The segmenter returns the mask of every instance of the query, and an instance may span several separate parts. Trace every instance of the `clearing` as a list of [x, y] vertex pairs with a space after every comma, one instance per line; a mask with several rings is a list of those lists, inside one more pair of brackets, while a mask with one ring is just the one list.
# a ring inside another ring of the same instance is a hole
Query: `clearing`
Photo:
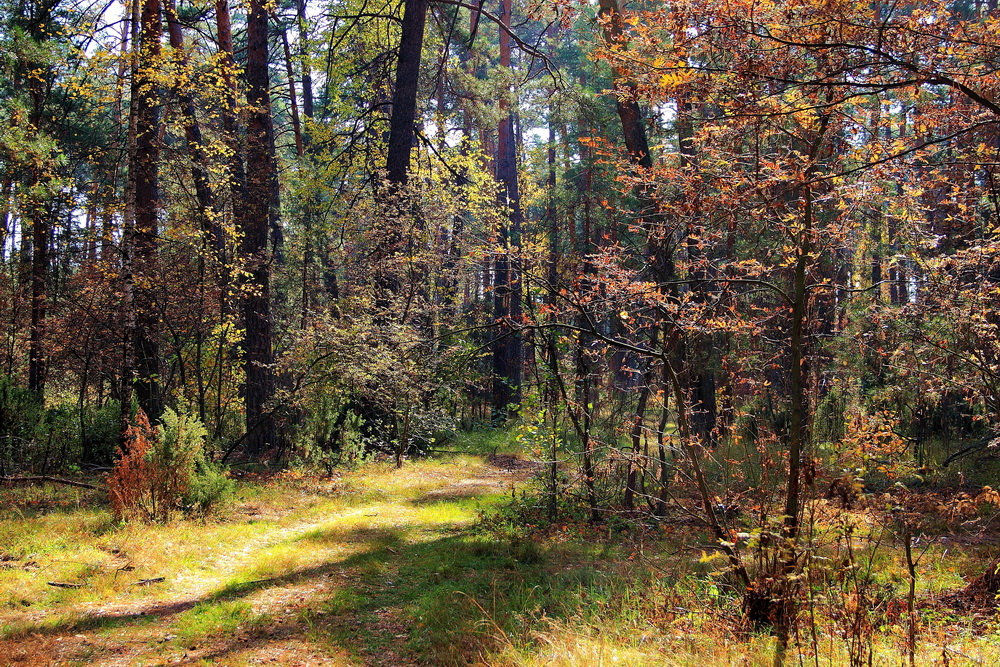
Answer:
[[435, 658], [420, 636], [421, 619], [413, 614], [432, 604], [469, 605], [454, 591], [440, 600], [441, 582], [465, 577], [465, 570], [490, 569], [507, 556], [502, 548], [467, 533], [481, 508], [511, 496], [514, 486], [526, 479], [533, 467], [525, 462], [459, 457], [407, 464], [401, 471], [377, 465], [327, 481], [286, 472], [263, 482], [243, 485], [243, 498], [222, 519], [177, 522], [166, 526], [114, 526], [84, 492], [59, 488], [20, 489], [13, 517], [0, 524], [0, 544], [5, 544], [0, 582], [3, 597], [1, 655], [16, 665], [51, 664], [125, 665], [130, 664], [346, 664], [403, 665], [422, 660], [449, 660], [444, 654]]
[[[774, 638], [740, 629], [738, 600], [721, 587], [711, 543], [697, 524], [682, 514], [652, 526], [628, 528], [614, 516], [594, 527], [561, 506], [562, 522], [546, 526], [530, 487], [536, 464], [510, 454], [498, 456], [451, 455], [408, 462], [399, 471], [386, 464], [368, 464], [330, 478], [289, 471], [241, 476], [237, 498], [215, 516], [154, 525], [113, 523], [100, 493], [53, 485], [0, 489], [0, 664], [7, 665], [489, 665], [771, 665]], [[980, 573], [990, 545], [965, 543], [955, 535], [931, 543], [921, 562], [918, 595], [923, 602], [918, 664], [997, 664], [1000, 629], [992, 615], [977, 619], [931, 603], [945, 593], [963, 590], [970, 573]], [[900, 564], [890, 555], [872, 556], [886, 606], [874, 649], [879, 664], [900, 664], [905, 625], [888, 594], [906, 582]], [[834, 630], [805, 638], [800, 648], [821, 664], [848, 664], [850, 613], [831, 621]]]

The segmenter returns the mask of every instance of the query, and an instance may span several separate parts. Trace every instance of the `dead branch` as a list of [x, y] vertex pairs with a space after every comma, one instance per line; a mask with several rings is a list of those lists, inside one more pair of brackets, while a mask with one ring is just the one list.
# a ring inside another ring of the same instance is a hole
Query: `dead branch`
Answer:
[[88, 483], [71, 480], [49, 476], [6, 476], [0, 478], [0, 482], [7, 483], [41, 483], [48, 482], [92, 490], [107, 491], [106, 487], [94, 485]]

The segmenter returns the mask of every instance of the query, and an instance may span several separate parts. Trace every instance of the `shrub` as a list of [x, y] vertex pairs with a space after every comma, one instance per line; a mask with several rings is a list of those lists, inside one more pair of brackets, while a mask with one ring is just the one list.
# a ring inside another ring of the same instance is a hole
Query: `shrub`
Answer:
[[120, 406], [117, 401], [109, 400], [100, 405], [89, 405], [82, 408], [73, 400], [54, 400], [47, 406], [39, 395], [15, 384], [9, 376], [0, 376], [0, 476], [26, 472], [45, 474], [67, 469], [78, 463], [106, 465], [111, 462], [119, 442], [120, 426]]
[[126, 433], [126, 449], [116, 462], [108, 478], [112, 513], [118, 520], [137, 519], [148, 521], [165, 521], [176, 511], [205, 511], [232, 492], [233, 484], [220, 470], [206, 459], [204, 453], [205, 427], [195, 418], [169, 409], [164, 412], [161, 427], [153, 427], [144, 413], [140, 411]]
[[182, 498], [184, 510], [188, 512], [207, 513], [213, 508], [231, 496], [234, 491], [235, 484], [220, 468], [203, 457], [196, 462], [195, 473], [190, 479], [188, 487]]
[[46, 414], [43, 406], [37, 395], [23, 388], [19, 387], [8, 376], [1, 376], [0, 381], [0, 475], [8, 475], [19, 469], [27, 469], [31, 467], [31, 458], [37, 451], [37, 434], [42, 429], [38, 426], [45, 421]]
[[85, 407], [79, 419], [82, 426], [79, 436], [80, 440], [80, 458], [82, 462], [103, 465], [108, 465], [112, 462], [120, 440], [121, 416], [121, 407], [119, 402], [115, 400], [108, 400], [102, 405]]

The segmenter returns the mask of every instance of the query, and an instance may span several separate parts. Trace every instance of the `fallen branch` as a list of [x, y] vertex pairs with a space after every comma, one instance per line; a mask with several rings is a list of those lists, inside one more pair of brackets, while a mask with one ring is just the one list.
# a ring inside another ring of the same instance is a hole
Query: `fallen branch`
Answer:
[[47, 585], [60, 588], [66, 588], [70, 589], [81, 588], [86, 586], [86, 584], [82, 583], [51, 582], [47, 582]]
[[142, 579], [134, 583], [133, 585], [140, 586], [147, 586], [156, 583], [162, 582], [166, 579], [163, 577], [154, 577], [156, 578]]
[[0, 482], [11, 483], [38, 483], [47, 482], [60, 484], [92, 490], [107, 491], [106, 487], [99, 486], [83, 482], [48, 476], [6, 476], [0, 478]]
[[945, 468], [955, 461], [969, 454], [986, 449], [992, 441], [992, 439], [988, 439], [976, 443], [950, 455], [940, 464], [940, 468]]

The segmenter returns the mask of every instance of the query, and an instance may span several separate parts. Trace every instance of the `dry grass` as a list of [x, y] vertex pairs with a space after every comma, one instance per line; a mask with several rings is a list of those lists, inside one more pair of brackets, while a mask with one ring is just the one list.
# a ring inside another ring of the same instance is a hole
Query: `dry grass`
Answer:
[[[96, 500], [60, 489], [5, 490], [8, 509], [0, 519], [3, 566], [0, 574], [0, 636], [19, 662], [45, 665], [43, 656], [57, 640], [67, 657], [93, 663], [113, 654], [158, 661], [176, 651], [212, 653], [225, 635], [274, 635], [274, 641], [261, 642], [260, 651], [271, 652], [279, 634], [288, 609], [301, 616], [285, 634], [301, 643], [311, 608], [337, 588], [338, 576], [352, 567], [343, 563], [373, 551], [391, 556], [395, 546], [432, 539], [459, 530], [475, 520], [478, 500], [501, 497], [518, 477], [482, 464], [477, 458], [414, 462], [401, 471], [377, 464], [330, 482], [292, 473], [245, 485], [227, 520], [178, 520], [166, 525], [114, 524]], [[248, 648], [234, 645], [212, 660], [241, 660]], [[49, 491], [51, 502], [41, 511], [30, 510], [40, 492]], [[343, 653], [325, 642], [305, 642], [325, 655]], [[160, 578], [164, 581], [140, 587], [136, 582]], [[72, 584], [80, 588], [54, 588], [49, 582]], [[466, 495], [470, 483], [480, 491]]]
[[[771, 637], [739, 631], [737, 599], [726, 593], [712, 563], [684, 545], [705, 543], [695, 527], [681, 522], [663, 529], [621, 533], [575, 524], [528, 530], [521, 514], [504, 508], [531, 468], [469, 456], [410, 462], [401, 470], [375, 464], [331, 480], [291, 472], [245, 479], [225, 519], [179, 520], [166, 525], [114, 524], [94, 494], [66, 488], [1, 489], [0, 495], [0, 654], [14, 664], [197, 664], [466, 665], [764, 665], [774, 660]], [[917, 664], [1000, 664], [1000, 632], [991, 618], [962, 616], [936, 602], [942, 593], [959, 589], [985, 562], [989, 545], [932, 541], [919, 567], [918, 596], [924, 601]], [[842, 633], [827, 617], [831, 602], [818, 611], [817, 633], [803, 633], [794, 649], [804, 664], [837, 665], [849, 662]], [[875, 664], [902, 665], [905, 629], [898, 618], [888, 620], [871, 636]], [[892, 548], [874, 554], [875, 583], [901, 593], [906, 573]], [[859, 535], [874, 536], [879, 528], [863, 510], [851, 516]], [[80, 583], [81, 588], [54, 588], [47, 582]], [[501, 509], [480, 522], [481, 508]], [[160, 577], [164, 581], [137, 587], [136, 581]]]

